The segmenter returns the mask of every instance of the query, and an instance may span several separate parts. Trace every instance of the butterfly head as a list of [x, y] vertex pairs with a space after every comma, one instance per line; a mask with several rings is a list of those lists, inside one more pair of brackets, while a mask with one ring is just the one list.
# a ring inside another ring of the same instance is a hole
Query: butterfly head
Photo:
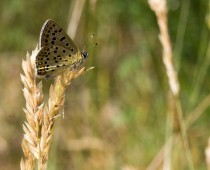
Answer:
[[85, 50], [84, 52], [83, 50], [82, 55], [83, 60], [85, 60], [88, 56], [88, 54]]

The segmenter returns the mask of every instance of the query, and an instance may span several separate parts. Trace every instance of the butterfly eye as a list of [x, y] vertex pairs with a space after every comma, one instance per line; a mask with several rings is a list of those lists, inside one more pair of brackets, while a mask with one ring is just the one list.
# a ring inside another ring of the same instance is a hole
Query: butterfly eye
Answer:
[[86, 52], [82, 52], [82, 56], [84, 60], [85, 59], [88, 57], [88, 53]]

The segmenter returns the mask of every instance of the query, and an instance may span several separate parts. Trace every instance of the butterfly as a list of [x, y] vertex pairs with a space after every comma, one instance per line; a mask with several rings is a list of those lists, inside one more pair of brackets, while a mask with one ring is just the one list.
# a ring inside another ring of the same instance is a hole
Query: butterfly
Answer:
[[49, 19], [43, 25], [40, 34], [39, 45], [40, 49], [37, 55], [35, 60], [36, 68], [36, 75], [41, 78], [50, 79], [51, 79], [62, 73], [64, 69], [75, 69], [82, 65], [82, 64], [86, 59], [88, 57], [88, 53], [84, 50], [81, 52], [70, 37], [66, 34], [64, 30], [57, 24], [53, 20]]

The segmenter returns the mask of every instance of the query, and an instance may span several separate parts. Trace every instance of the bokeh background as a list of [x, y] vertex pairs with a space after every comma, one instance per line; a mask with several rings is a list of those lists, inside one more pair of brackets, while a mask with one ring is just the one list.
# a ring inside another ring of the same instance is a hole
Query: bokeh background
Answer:
[[[41, 28], [44, 22], [50, 18], [54, 20], [66, 31], [74, 25], [72, 13], [82, 11], [76, 27], [75, 42], [81, 50], [88, 39], [94, 31], [96, 35], [91, 44], [97, 42], [101, 44], [88, 50], [89, 56], [86, 67], [95, 66], [95, 69], [74, 80], [67, 90], [64, 109], [65, 113], [65, 119], [61, 118], [57, 120], [53, 142], [50, 151], [48, 170], [62, 169], [83, 170], [124, 170], [149, 169], [162, 169], [162, 159], [161, 152], [167, 140], [166, 131], [168, 127], [167, 123], [168, 97], [168, 81], [162, 59], [162, 47], [158, 38], [159, 30], [155, 14], [150, 8], [146, 0], [59, 0], [32, 0], [28, 1], [22, 0], [0, 0], [0, 7], [0, 127], [0, 169], [19, 169], [20, 160], [23, 155], [21, 147], [21, 142], [23, 135], [22, 125], [25, 120], [25, 115], [22, 109], [25, 105], [20, 78], [22, 72], [21, 63], [27, 52], [31, 53], [37, 45]], [[187, 128], [190, 150], [195, 169], [207, 169], [205, 150], [208, 146], [208, 139], [210, 135], [210, 107], [210, 77], [210, 71], [209, 67], [210, 61], [210, 41], [209, 37], [210, 23], [210, 0], [204, 0], [197, 1], [191, 0], [168, 0], [168, 24], [174, 57], [174, 64], [177, 71], [181, 89], [180, 94], [180, 100], [183, 110], [183, 114], [186, 119], [193, 114], [198, 115], [193, 122]], [[188, 169], [186, 158], [181, 139], [173, 145], [172, 162], [171, 169]], [[47, 100], [49, 87], [52, 81], [43, 80], [45, 97]], [[76, 2], [81, 5], [76, 6]]]

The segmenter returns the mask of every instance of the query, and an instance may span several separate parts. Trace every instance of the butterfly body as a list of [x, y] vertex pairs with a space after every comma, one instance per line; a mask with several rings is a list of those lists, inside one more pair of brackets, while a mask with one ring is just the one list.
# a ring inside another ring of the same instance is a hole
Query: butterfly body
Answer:
[[52, 20], [47, 20], [44, 24], [41, 30], [39, 44], [40, 50], [37, 54], [35, 64], [36, 62], [36, 73], [38, 77], [43, 77], [47, 79], [51, 79], [60, 74], [66, 69], [74, 69], [78, 67], [84, 62], [88, 55], [87, 52], [81, 52], [74, 43], [68, 35]]

